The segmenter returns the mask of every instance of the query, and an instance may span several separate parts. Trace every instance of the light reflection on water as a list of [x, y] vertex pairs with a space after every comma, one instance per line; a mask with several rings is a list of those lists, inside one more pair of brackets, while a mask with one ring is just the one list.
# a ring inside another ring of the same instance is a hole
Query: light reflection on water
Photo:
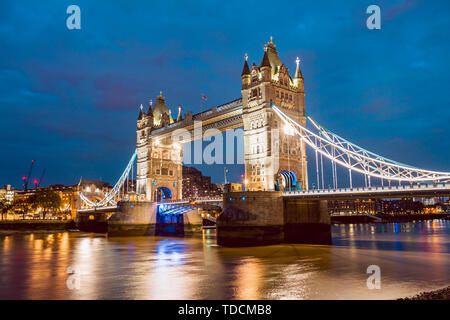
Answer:
[[[297, 245], [290, 244], [248, 248], [225, 248], [216, 246], [215, 230], [204, 230], [203, 234], [190, 238], [144, 237], [116, 238], [80, 233], [0, 233], [0, 299], [390, 299], [413, 295], [424, 290], [435, 289], [450, 285], [450, 221], [441, 220], [411, 223], [333, 225], [333, 246]], [[381, 290], [368, 290], [366, 286], [366, 268], [373, 263], [381, 268]], [[80, 269], [81, 290], [69, 290], [66, 285], [68, 266]]]

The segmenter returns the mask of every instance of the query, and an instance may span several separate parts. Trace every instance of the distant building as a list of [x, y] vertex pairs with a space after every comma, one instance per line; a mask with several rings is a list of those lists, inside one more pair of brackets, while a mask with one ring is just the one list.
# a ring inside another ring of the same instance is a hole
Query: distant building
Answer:
[[328, 200], [328, 206], [329, 212], [333, 214], [359, 213], [372, 214], [382, 213], [386, 214], [407, 213], [428, 213], [424, 210], [424, 206], [422, 202], [411, 199], [404, 199], [396, 200], [398, 199], [387, 200], [379, 199], [375, 200], [371, 199], [357, 199], [353, 200]]
[[104, 182], [100, 180], [90, 180], [81, 178], [80, 181], [77, 186], [78, 186], [78, 191], [85, 193], [105, 193], [109, 192], [112, 188], [108, 182]]
[[211, 177], [202, 175], [201, 171], [193, 167], [182, 166], [182, 171], [183, 182], [182, 187], [182, 194], [184, 199], [199, 198], [213, 197], [217, 197], [222, 195], [222, 190], [215, 184], [211, 183]]
[[218, 188], [222, 191], [223, 194], [224, 188], [224, 184], [216, 183], [215, 184], [217, 187]]
[[360, 213], [373, 214], [377, 213], [376, 208], [376, 201], [369, 199], [354, 199], [350, 200], [328, 200], [328, 207], [330, 214], [347, 214]]
[[9, 185], [3, 185], [3, 186], [0, 190], [0, 201], [1, 201], [5, 200], [7, 203], [11, 203], [14, 201], [15, 195], [17, 191]]
[[444, 202], [443, 199], [437, 197], [434, 197], [430, 198], [422, 198], [421, 201], [425, 206], [432, 206], [437, 204], [440, 203]]
[[224, 186], [224, 191], [225, 193], [232, 192], [238, 192], [242, 191], [242, 184], [236, 183], [229, 183]]

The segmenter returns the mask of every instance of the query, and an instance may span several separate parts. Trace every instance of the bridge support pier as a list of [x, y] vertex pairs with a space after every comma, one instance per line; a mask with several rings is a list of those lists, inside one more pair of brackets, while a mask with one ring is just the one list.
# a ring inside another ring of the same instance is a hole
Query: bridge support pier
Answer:
[[284, 200], [281, 192], [271, 191], [251, 191], [249, 192], [233, 192], [224, 194], [224, 209], [217, 221], [217, 240], [219, 245], [235, 247], [263, 245], [281, 243], [298, 243], [331, 244], [331, 227], [326, 200]]
[[197, 209], [195, 209], [188, 212], [184, 213], [183, 213], [184, 235], [190, 235], [196, 233], [201, 233], [202, 231], [203, 224], [203, 220], [199, 214]]
[[108, 235], [113, 236], [134, 236], [155, 235], [157, 219], [157, 206], [155, 202], [143, 201], [136, 201], [132, 202], [118, 202], [118, 211], [114, 213], [108, 221]]
[[107, 222], [108, 236], [143, 236], [166, 235], [172, 236], [181, 235], [187, 235], [202, 231], [202, 218], [198, 213], [197, 209], [192, 210], [181, 214], [168, 215], [158, 214], [157, 203], [148, 201], [137, 201], [133, 202], [119, 202], [117, 211], [111, 216]]
[[82, 213], [82, 212], [77, 214], [76, 221], [77, 228], [81, 231], [86, 232], [103, 233], [107, 232], [108, 220], [110, 213], [106, 212]]

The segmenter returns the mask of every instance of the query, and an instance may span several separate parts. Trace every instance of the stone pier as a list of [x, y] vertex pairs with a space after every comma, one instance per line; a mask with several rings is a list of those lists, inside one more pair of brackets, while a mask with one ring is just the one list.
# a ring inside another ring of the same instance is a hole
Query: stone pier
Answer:
[[217, 221], [217, 239], [219, 245], [226, 246], [251, 246], [281, 243], [298, 243], [331, 244], [331, 229], [330, 220], [327, 209], [327, 202], [322, 200], [306, 200], [284, 199], [281, 192], [273, 191], [249, 191], [247, 192], [233, 192], [224, 194], [224, 209]]
[[189, 235], [197, 232], [201, 232], [202, 228], [202, 219], [197, 209], [192, 210], [181, 214], [158, 214], [156, 202], [146, 201], [137, 201], [135, 202], [119, 202], [118, 209], [109, 219], [107, 223], [107, 227], [108, 235], [113, 236], [151, 236], [155, 235], [174, 236], [178, 236]]
[[134, 236], [155, 235], [157, 219], [157, 206], [155, 202], [145, 201], [136, 201], [134, 202], [120, 202], [118, 205], [118, 210], [108, 219], [108, 235], [113, 236]]
[[190, 235], [196, 233], [202, 232], [203, 224], [203, 220], [197, 209], [195, 209], [184, 213], [183, 213], [184, 235]]

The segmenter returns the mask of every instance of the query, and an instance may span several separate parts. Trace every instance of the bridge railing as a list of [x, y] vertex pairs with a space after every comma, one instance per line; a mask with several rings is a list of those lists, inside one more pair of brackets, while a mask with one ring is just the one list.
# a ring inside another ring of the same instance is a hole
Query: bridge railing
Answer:
[[166, 200], [158, 202], [158, 204], [177, 204], [181, 203], [200, 202], [217, 202], [222, 201], [222, 197], [208, 197], [204, 198], [187, 199], [175, 200]]
[[423, 190], [429, 190], [433, 189], [437, 190], [442, 189], [450, 189], [450, 183], [437, 183], [435, 184], [423, 184], [387, 186], [358, 187], [352, 188], [323, 189], [296, 190], [294, 191], [290, 190], [283, 193], [286, 195], [299, 195], [322, 194], [347, 193], [349, 194], [353, 193], [364, 192], [377, 191], [375, 192], [392, 191], [414, 190], [418, 191]]

